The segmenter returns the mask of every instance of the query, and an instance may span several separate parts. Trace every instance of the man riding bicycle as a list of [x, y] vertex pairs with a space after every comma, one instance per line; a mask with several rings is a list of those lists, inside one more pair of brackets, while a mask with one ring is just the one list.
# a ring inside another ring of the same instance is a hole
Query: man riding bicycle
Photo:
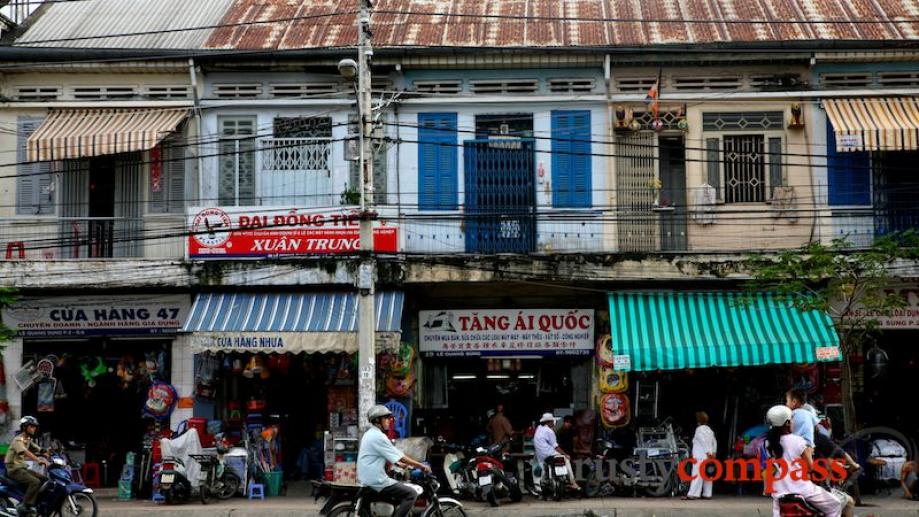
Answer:
[[376, 405], [369, 410], [367, 417], [371, 425], [361, 438], [357, 464], [357, 477], [360, 484], [373, 490], [379, 499], [392, 502], [397, 506], [392, 517], [404, 517], [409, 514], [418, 496], [416, 490], [407, 484], [398, 482], [387, 474], [387, 463], [395, 465], [399, 464], [419, 468], [428, 473], [432, 472], [430, 467], [404, 454], [395, 447], [385, 433], [392, 427], [394, 419], [392, 412], [384, 406]]

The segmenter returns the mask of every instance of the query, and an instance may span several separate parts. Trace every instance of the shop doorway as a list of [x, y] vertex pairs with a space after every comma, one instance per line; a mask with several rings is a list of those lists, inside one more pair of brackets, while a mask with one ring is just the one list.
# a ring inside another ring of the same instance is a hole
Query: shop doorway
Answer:
[[357, 393], [354, 354], [291, 354], [210, 353], [196, 355], [195, 360], [196, 397], [194, 415], [212, 422], [211, 430], [220, 429], [231, 445], [248, 446], [257, 455], [261, 454], [256, 444], [264, 431], [277, 427], [280, 446], [273, 445], [274, 454], [261, 456], [261, 460], [273, 470], [283, 470], [286, 480], [319, 479], [325, 474], [323, 433], [328, 430], [333, 438], [346, 437], [357, 438]]
[[114, 231], [115, 201], [115, 160], [113, 156], [94, 157], [90, 162], [88, 212], [89, 220], [88, 222], [90, 257], [112, 257], [114, 249], [113, 235]]
[[[426, 375], [442, 377], [446, 386], [446, 399], [442, 409], [427, 411], [428, 428], [423, 431], [433, 436], [443, 435], [450, 440], [468, 443], [484, 433], [488, 420], [488, 412], [500, 404], [504, 405], [505, 413], [515, 430], [524, 430], [538, 422], [540, 415], [545, 412], [554, 412], [561, 415], [587, 407], [589, 394], [589, 366], [593, 364], [591, 360], [582, 358], [477, 358], [430, 359], [426, 367]], [[430, 378], [426, 382], [436, 384]]]
[[55, 386], [39, 384], [23, 394], [23, 414], [34, 414], [40, 420], [42, 433], [47, 432], [65, 444], [85, 445], [76, 447], [76, 461], [97, 463], [108, 467], [101, 470], [103, 486], [112, 486], [116, 484], [127, 453], [141, 451], [148, 433], [153, 427], [153, 420], [142, 417], [151, 378], [170, 382], [170, 341], [96, 339], [88, 341], [55, 342], [25, 341], [23, 352], [23, 362], [51, 359], [55, 366], [52, 376], [57, 381]]

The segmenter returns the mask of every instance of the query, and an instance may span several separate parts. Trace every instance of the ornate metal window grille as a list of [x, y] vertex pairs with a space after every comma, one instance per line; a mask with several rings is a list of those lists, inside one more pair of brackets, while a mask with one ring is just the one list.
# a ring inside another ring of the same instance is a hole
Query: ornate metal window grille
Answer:
[[764, 135], [730, 135], [723, 137], [723, 152], [725, 187], [724, 199], [726, 203], [739, 203], [764, 202], [766, 189], [765, 172]]
[[[678, 123], [683, 117], [683, 112], [682, 108], [667, 109], [662, 109], [659, 113], [659, 119], [663, 125], [663, 130], [679, 130]], [[651, 111], [635, 111], [633, 114], [633, 119], [638, 121], [641, 126], [641, 130], [650, 131], [654, 130], [653, 124], [654, 116]]]
[[261, 140], [262, 158], [262, 169], [268, 171], [328, 171], [331, 148], [331, 138], [266, 138]]
[[256, 117], [221, 117], [218, 121], [220, 131], [219, 154], [219, 175], [218, 190], [220, 204], [225, 206], [252, 205], [255, 199], [255, 143], [251, 138], [255, 133]]
[[767, 112], [723, 112], [703, 113], [703, 131], [751, 131], [780, 130], [784, 129], [784, 113], [780, 111], [771, 111]]

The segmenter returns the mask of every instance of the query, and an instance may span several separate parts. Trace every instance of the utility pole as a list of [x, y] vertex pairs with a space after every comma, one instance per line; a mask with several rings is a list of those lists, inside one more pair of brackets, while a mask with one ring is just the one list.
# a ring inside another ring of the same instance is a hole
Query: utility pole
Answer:
[[370, 61], [372, 54], [370, 19], [372, 6], [371, 0], [359, 0], [358, 21], [358, 77], [357, 100], [360, 123], [359, 137], [360, 229], [361, 262], [359, 268], [358, 287], [360, 291], [358, 333], [359, 349], [358, 353], [359, 419], [361, 432], [369, 426], [366, 415], [376, 401], [375, 328], [375, 273], [373, 233], [373, 222], [375, 215], [372, 209], [373, 201], [373, 151], [372, 146], [373, 122]]

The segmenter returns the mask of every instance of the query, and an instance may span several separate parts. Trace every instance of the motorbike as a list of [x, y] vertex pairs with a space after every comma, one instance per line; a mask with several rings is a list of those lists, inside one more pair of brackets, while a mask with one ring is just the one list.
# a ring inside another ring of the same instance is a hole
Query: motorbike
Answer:
[[192, 491], [192, 486], [187, 476], [186, 466], [183, 461], [178, 458], [172, 457], [164, 457], [162, 460], [162, 468], [156, 476], [155, 483], [158, 481], [159, 491], [167, 504], [186, 502], [190, 499]]
[[531, 463], [531, 472], [532, 478], [531, 493], [538, 497], [547, 499], [551, 498], [558, 502], [565, 496], [569, 484], [568, 469], [564, 456], [558, 455], [548, 457], [541, 465], [534, 457]]
[[486, 448], [479, 447], [476, 451], [476, 455], [471, 462], [475, 469], [475, 477], [480, 496], [489, 502], [492, 507], [498, 507], [502, 498], [510, 498], [514, 503], [522, 500], [522, 492], [518, 481], [514, 475], [505, 471], [504, 464], [506, 457], [504, 453], [505, 444], [495, 444]]
[[[47, 469], [48, 480], [41, 487], [36, 505], [36, 511], [30, 515], [38, 517], [65, 516], [69, 515], [78, 516], [96, 517], [98, 511], [97, 504], [93, 494], [93, 490], [73, 481], [70, 468], [62, 457], [53, 457]], [[17, 482], [5, 476], [0, 476], [0, 517], [17, 517], [21, 514], [17, 511], [17, 507], [23, 500], [25, 488]]]
[[193, 454], [189, 455], [201, 465], [203, 475], [199, 488], [199, 493], [202, 504], [207, 504], [209, 497], [214, 497], [219, 500], [231, 499], [238, 491], [242, 483], [238, 475], [226, 468], [222, 458], [222, 452], [218, 447], [218, 456]]
[[[417, 469], [411, 473], [411, 485], [420, 496], [415, 506], [424, 505], [420, 517], [466, 517], [466, 513], [461, 503], [453, 498], [437, 496], [441, 485], [432, 474], [426, 474]], [[355, 492], [353, 497], [350, 501], [338, 503], [325, 514], [329, 517], [389, 517], [394, 513], [395, 507], [391, 504], [379, 501], [374, 490], [362, 486]]]
[[439, 438], [438, 444], [442, 450], [447, 451], [444, 458], [443, 473], [450, 490], [455, 496], [473, 498], [480, 501], [485, 500], [493, 507], [499, 506], [501, 499], [509, 498], [514, 502], [519, 502], [522, 498], [522, 491], [519, 482], [513, 474], [505, 471], [504, 465], [506, 456], [503, 452], [505, 444], [495, 444], [488, 447], [478, 447], [474, 449], [466, 449], [460, 446], [445, 443]]

